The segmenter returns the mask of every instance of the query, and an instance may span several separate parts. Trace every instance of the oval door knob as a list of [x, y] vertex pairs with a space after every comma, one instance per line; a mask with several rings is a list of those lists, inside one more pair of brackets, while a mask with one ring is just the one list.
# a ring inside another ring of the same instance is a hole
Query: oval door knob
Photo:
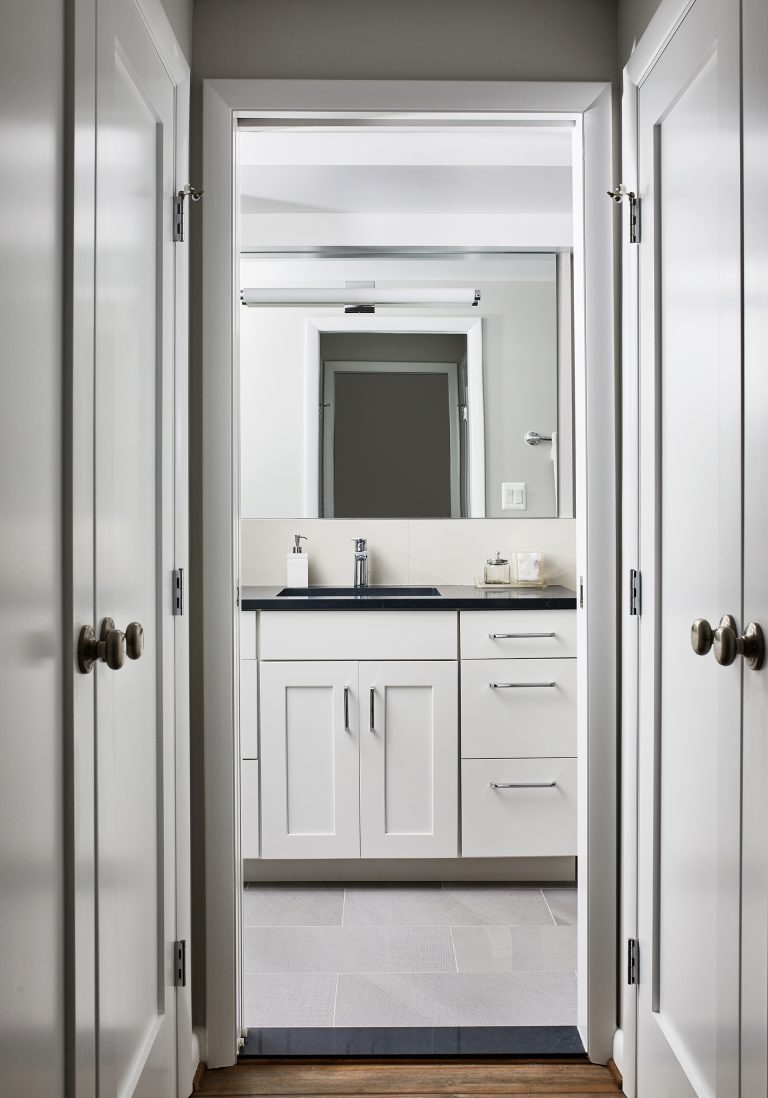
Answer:
[[131, 622], [127, 627], [125, 632], [127, 652], [127, 657], [132, 660], [137, 660], [142, 656], [144, 649], [144, 633], [143, 626], [137, 622]]
[[750, 668], [755, 671], [762, 666], [765, 654], [764, 636], [761, 627], [755, 623], [748, 623], [743, 636], [738, 636], [734, 628], [728, 625], [722, 625], [715, 631], [713, 646], [715, 658], [721, 666], [731, 666], [738, 655], [742, 655]]
[[115, 628], [113, 619], [106, 617], [102, 623], [101, 634], [101, 642], [99, 646], [99, 655], [111, 670], [120, 670], [125, 664], [127, 653], [127, 645], [126, 634]]
[[[694, 652], [698, 655], [704, 656], [712, 649], [715, 635], [717, 631], [713, 629], [707, 619], [696, 619], [691, 626], [691, 645]], [[726, 614], [720, 619], [719, 628], [728, 627], [736, 632], [736, 622], [732, 615]]]
[[691, 644], [694, 652], [698, 655], [706, 655], [712, 647], [713, 641], [713, 630], [707, 619], [696, 619], [691, 626]]

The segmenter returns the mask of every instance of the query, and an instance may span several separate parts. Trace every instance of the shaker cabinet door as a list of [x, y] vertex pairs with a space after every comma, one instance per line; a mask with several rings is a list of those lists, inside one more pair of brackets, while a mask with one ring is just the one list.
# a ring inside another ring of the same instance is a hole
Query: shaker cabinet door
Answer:
[[359, 758], [357, 716], [357, 664], [353, 662], [262, 662], [261, 666], [261, 752], [262, 858], [356, 858], [360, 856], [359, 801]]
[[369, 662], [359, 664], [360, 716], [360, 804], [362, 857], [368, 858], [453, 857], [458, 856], [458, 698], [457, 663], [453, 661]]

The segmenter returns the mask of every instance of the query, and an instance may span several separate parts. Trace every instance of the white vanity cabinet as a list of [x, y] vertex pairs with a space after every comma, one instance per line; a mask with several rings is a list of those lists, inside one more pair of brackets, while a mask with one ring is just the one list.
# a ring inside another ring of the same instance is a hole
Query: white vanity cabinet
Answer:
[[576, 615], [574, 610], [305, 610], [245, 612], [241, 636], [241, 845], [243, 857], [284, 860], [572, 857], [576, 854]]
[[[438, 858], [458, 856], [458, 679], [456, 615], [376, 611], [336, 612], [263, 613], [259, 641], [259, 696], [261, 816], [261, 856], [266, 859]], [[346, 659], [353, 652], [363, 653], [368, 659]], [[412, 659], [389, 658], [405, 650]], [[293, 651], [299, 658], [283, 658]]]

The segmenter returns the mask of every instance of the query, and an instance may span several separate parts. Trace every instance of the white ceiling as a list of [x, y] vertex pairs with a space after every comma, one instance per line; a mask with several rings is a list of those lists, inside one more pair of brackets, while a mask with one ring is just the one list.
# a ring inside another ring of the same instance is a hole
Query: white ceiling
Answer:
[[244, 214], [449, 213], [569, 213], [571, 209], [571, 130], [559, 128], [527, 126], [505, 130], [430, 131], [239, 131], [241, 207]]

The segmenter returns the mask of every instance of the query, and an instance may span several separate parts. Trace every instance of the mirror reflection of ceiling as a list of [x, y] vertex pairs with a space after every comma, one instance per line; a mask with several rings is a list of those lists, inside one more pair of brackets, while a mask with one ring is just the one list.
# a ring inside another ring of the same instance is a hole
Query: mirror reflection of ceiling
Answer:
[[[466, 131], [254, 131], [239, 131], [239, 170], [241, 201], [241, 236], [243, 248], [344, 243], [386, 244], [395, 224], [402, 237], [397, 243], [411, 243], [414, 233], [423, 244], [486, 244], [483, 219], [494, 219], [496, 235], [502, 245], [557, 248], [570, 246], [572, 238], [572, 129], [556, 127], [524, 126], [501, 130], [470, 129]], [[448, 216], [458, 217], [451, 239], [438, 239]]]

